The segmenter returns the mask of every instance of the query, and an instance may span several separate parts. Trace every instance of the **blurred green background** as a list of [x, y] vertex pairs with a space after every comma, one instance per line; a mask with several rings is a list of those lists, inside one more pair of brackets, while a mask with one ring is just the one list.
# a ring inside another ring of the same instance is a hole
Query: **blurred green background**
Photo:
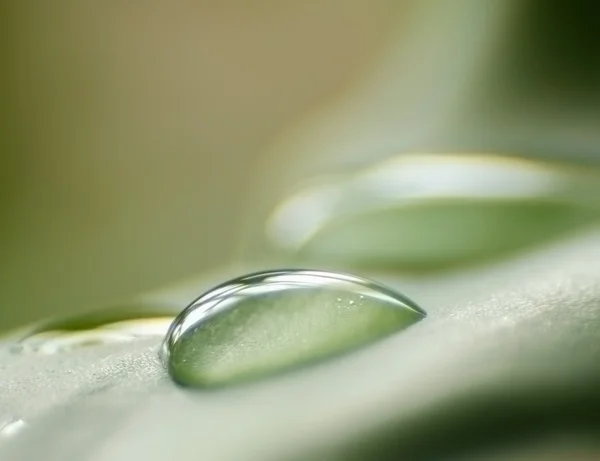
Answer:
[[403, 152], [488, 152], [582, 164], [596, 164], [599, 142], [600, 59], [594, 49], [598, 33], [590, 2], [478, 1], [313, 0], [304, 2], [229, 1], [118, 3], [45, 2], [26, 1], [2, 3], [0, 17], [4, 51], [0, 112], [4, 127], [0, 155], [0, 329], [8, 328], [42, 317], [89, 310], [148, 289], [223, 266], [234, 259], [265, 260], [264, 229], [272, 210], [306, 178], [349, 172]]
[[244, 210], [252, 210], [252, 189], [264, 164], [257, 162], [273, 137], [312, 106], [339, 93], [378, 52], [404, 6], [388, 0], [280, 2], [265, 1], [106, 3], [84, 3], [67, 0], [49, 2], [3, 2], [0, 27], [5, 38], [0, 112], [5, 127], [0, 154], [0, 329], [49, 315], [82, 311], [226, 263], [234, 255]]

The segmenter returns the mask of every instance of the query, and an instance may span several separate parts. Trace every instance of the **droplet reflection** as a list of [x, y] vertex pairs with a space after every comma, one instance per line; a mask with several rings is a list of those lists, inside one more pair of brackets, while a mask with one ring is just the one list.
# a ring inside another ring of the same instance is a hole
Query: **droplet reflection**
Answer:
[[423, 318], [425, 314], [416, 304], [405, 297], [379, 284], [357, 277], [329, 272], [305, 270], [279, 270], [252, 274], [229, 281], [202, 295], [178, 316], [171, 327], [164, 344], [163, 355], [172, 378], [180, 384], [197, 387], [220, 386], [248, 380], [311, 363], [350, 350], [407, 327]]

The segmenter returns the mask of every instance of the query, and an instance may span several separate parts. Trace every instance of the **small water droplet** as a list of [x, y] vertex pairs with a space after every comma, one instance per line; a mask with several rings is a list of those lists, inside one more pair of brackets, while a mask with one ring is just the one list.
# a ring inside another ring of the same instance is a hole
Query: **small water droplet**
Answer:
[[0, 426], [0, 438], [10, 438], [15, 436], [19, 434], [23, 430], [27, 427], [27, 423], [21, 419], [14, 419], [7, 422]]
[[29, 352], [48, 355], [86, 347], [116, 343], [129, 342], [137, 339], [151, 337], [164, 337], [174, 317], [172, 309], [161, 306], [123, 306], [72, 317], [46, 322], [35, 327], [29, 331], [11, 347], [12, 353], [25, 353]]
[[[304, 365], [354, 349], [405, 328], [425, 317], [425, 312], [409, 299], [377, 283], [354, 276], [329, 272], [297, 269], [268, 271], [248, 275], [229, 281], [205, 293], [196, 300], [175, 319], [165, 340], [162, 354], [171, 376], [177, 383], [195, 387], [210, 387], [230, 384], [253, 379]], [[362, 302], [358, 305], [351, 300], [361, 295]]]

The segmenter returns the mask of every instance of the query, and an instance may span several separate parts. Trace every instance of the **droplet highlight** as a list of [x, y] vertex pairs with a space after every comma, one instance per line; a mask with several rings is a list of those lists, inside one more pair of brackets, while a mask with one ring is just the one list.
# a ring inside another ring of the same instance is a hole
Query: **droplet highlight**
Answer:
[[33, 328], [20, 337], [11, 348], [13, 353], [32, 353], [48, 355], [94, 346], [128, 342], [145, 338], [158, 337], [163, 338], [174, 318], [174, 309], [162, 306], [121, 306], [82, 315], [69, 317], [43, 323]]
[[1, 424], [0, 425], [0, 439], [8, 439], [14, 437], [20, 433], [27, 427], [27, 423], [22, 419], [13, 419]]
[[203, 388], [227, 385], [247, 381], [310, 364], [357, 348], [410, 326], [426, 316], [425, 312], [410, 299], [382, 285], [359, 277], [331, 272], [295, 269], [269, 271], [252, 274], [231, 280], [203, 294], [179, 315], [171, 325], [163, 346], [163, 358], [173, 380], [182, 385]]

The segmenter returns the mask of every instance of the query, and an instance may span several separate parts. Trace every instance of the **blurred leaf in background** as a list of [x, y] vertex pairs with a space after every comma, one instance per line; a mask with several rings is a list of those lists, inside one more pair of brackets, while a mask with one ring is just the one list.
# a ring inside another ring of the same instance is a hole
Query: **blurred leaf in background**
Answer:
[[355, 172], [392, 157], [424, 152], [463, 154], [484, 152], [505, 156], [556, 161], [561, 164], [598, 165], [600, 138], [600, 61], [595, 44], [599, 38], [598, 15], [593, 13], [594, 3], [588, 0], [572, 2], [500, 1], [448, 1], [426, 0], [415, 5], [406, 24], [398, 17], [394, 34], [369, 66], [334, 98], [323, 101], [274, 140], [263, 158], [265, 174], [255, 184], [258, 206], [247, 214], [247, 224], [241, 244], [251, 260], [263, 251], [254, 247], [264, 234], [264, 222], [283, 198], [293, 196], [299, 185], [311, 179]]
[[405, 153], [341, 178], [325, 180], [301, 189], [280, 204], [266, 224], [266, 233], [270, 246], [284, 253], [280, 257], [305, 264], [317, 264], [335, 267], [392, 271], [396, 273], [434, 272], [452, 269], [471, 263], [486, 263], [495, 258], [511, 256], [517, 251], [531, 248], [600, 222], [600, 170], [576, 168], [568, 165], [539, 162], [496, 155], [456, 154], [412, 154]]

